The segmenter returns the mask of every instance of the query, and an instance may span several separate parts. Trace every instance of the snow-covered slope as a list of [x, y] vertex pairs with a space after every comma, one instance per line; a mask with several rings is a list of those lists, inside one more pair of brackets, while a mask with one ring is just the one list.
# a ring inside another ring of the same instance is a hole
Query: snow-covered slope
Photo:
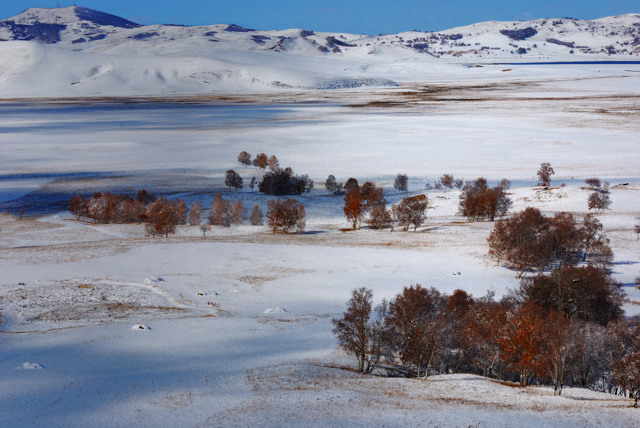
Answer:
[[568, 19], [542, 20], [523, 22], [486, 22], [439, 32], [408, 32], [395, 35], [370, 36], [336, 33], [321, 33], [308, 30], [258, 31], [234, 25], [218, 25], [191, 27], [164, 25], [143, 26], [109, 14], [75, 6], [55, 9], [34, 8], [0, 22], [0, 96], [106, 95], [270, 91], [287, 89], [327, 89], [361, 86], [385, 86], [404, 81], [425, 79], [425, 71], [440, 67], [444, 72], [461, 64], [524, 61], [573, 61], [640, 60], [640, 14], [631, 14], [589, 21]]

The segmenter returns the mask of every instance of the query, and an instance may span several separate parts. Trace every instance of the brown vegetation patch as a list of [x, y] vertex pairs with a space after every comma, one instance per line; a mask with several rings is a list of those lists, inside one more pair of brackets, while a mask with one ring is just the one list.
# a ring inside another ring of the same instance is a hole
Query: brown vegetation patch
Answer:
[[492, 379], [491, 382], [499, 384], [505, 386], [513, 388], [520, 388], [524, 389], [525, 387], [516, 382], [505, 381], [503, 380]]

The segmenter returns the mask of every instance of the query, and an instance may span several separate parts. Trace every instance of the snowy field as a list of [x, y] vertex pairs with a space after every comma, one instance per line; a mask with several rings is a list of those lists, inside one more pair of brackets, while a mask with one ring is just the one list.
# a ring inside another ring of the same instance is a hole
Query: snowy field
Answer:
[[[353, 288], [372, 287], [376, 301], [392, 298], [405, 286], [418, 283], [449, 293], [462, 288], [477, 298], [492, 290], [499, 297], [519, 284], [514, 274], [488, 257], [486, 239], [494, 224], [468, 222], [456, 215], [459, 191], [429, 191], [428, 222], [415, 232], [361, 230], [346, 232], [341, 197], [328, 196], [322, 185], [330, 173], [342, 181], [351, 176], [384, 186], [388, 204], [407, 196], [392, 189], [395, 174], [409, 174], [409, 194], [417, 194], [445, 172], [463, 178], [511, 179], [515, 212], [533, 204], [547, 215], [566, 210], [579, 217], [588, 213], [584, 178], [595, 177], [611, 182], [611, 210], [599, 215], [615, 254], [614, 276], [628, 293], [627, 315], [640, 314], [640, 292], [632, 286], [640, 271], [640, 245], [632, 229], [640, 220], [640, 65], [598, 66], [521, 66], [510, 72], [490, 67], [393, 88], [217, 97], [153, 98], [125, 104], [122, 99], [8, 101], [0, 104], [0, 209], [12, 214], [0, 214], [0, 412], [5, 426], [596, 426], [639, 426], [640, 415], [630, 399], [571, 387], [557, 398], [548, 387], [519, 388], [471, 375], [446, 375], [420, 380], [360, 376], [348, 370], [355, 362], [338, 350], [329, 320], [342, 312]], [[141, 188], [208, 207], [215, 192], [265, 209], [268, 198], [252, 191], [226, 192], [223, 183], [224, 170], [234, 168], [248, 181], [257, 171], [234, 162], [240, 151], [273, 154], [299, 174], [308, 174], [316, 181], [316, 191], [298, 199], [307, 206], [307, 232], [302, 235], [273, 235], [262, 227], [214, 228], [204, 241], [198, 228], [184, 226], [168, 239], [146, 237], [142, 225], [98, 225], [76, 221], [64, 209], [70, 195], [98, 191], [133, 192]], [[556, 172], [549, 191], [535, 187], [535, 173], [542, 162], [550, 162]]]

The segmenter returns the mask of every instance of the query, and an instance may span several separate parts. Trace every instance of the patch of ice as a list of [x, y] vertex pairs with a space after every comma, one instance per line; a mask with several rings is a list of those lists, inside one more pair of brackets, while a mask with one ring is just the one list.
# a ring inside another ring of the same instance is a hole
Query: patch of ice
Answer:
[[156, 277], [154, 278], [146, 278], [144, 281], [145, 284], [154, 284], [160, 282], [164, 282], [164, 279], [160, 277]]

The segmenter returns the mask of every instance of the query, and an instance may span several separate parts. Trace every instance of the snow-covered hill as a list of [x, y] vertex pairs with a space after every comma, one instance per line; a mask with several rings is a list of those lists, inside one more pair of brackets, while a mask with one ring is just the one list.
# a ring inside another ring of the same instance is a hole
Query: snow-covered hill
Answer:
[[448, 71], [452, 65], [506, 62], [640, 60], [640, 14], [629, 14], [590, 21], [569, 19], [550, 19], [522, 22], [486, 22], [439, 32], [409, 32], [393, 35], [368, 36], [339, 33], [323, 33], [307, 30], [257, 31], [231, 24], [190, 27], [166, 25], [143, 26], [112, 15], [76, 6], [56, 9], [33, 8], [0, 23], [0, 96], [107, 95], [256, 91], [260, 92], [287, 89], [326, 89], [365, 86], [383, 86], [424, 79], [426, 72], [435, 69]]

